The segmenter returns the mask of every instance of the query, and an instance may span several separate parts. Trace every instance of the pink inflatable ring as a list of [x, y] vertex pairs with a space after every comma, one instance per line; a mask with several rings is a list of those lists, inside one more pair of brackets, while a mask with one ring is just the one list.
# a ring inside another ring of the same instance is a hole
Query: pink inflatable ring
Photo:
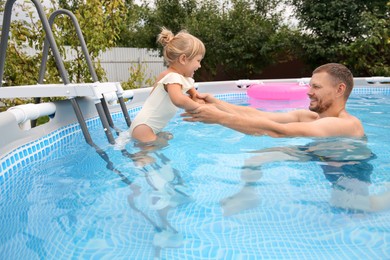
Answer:
[[252, 98], [256, 99], [267, 100], [294, 100], [303, 99], [307, 98], [308, 86], [304, 84], [298, 83], [262, 83], [258, 84], [253, 84], [248, 87], [247, 91], [247, 95]]

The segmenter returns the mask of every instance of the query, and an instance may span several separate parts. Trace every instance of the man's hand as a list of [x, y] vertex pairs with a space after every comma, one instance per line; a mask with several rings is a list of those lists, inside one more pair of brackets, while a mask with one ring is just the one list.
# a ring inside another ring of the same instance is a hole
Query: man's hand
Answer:
[[203, 100], [207, 104], [217, 103], [218, 99], [217, 99], [212, 95], [208, 93], [197, 93], [196, 98]]
[[186, 111], [186, 112], [180, 115], [184, 117], [183, 119], [184, 121], [193, 122], [201, 122], [210, 124], [219, 123], [221, 119], [227, 115], [227, 113], [223, 111], [220, 110], [213, 105], [203, 105], [205, 106], [201, 106], [194, 110], [190, 111]]
[[194, 96], [193, 95], [192, 100], [198, 103], [199, 104], [206, 104], [206, 101], [203, 99], [197, 97], [199, 96]]

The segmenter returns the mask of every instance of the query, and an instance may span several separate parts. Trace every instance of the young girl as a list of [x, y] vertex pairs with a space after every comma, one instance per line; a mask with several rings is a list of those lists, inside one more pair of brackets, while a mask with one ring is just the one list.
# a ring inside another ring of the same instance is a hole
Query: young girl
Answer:
[[197, 92], [193, 86], [194, 84], [193, 76], [195, 71], [201, 67], [200, 63], [205, 54], [205, 46], [199, 39], [190, 34], [185, 31], [182, 31], [175, 35], [169, 29], [163, 28], [156, 41], [163, 45], [163, 53], [164, 59], [168, 66], [166, 70], [159, 75], [150, 95], [145, 102], [142, 108], [133, 121], [130, 128], [130, 136], [141, 143], [149, 143], [157, 140], [160, 135], [162, 130], [176, 113], [179, 107], [189, 112], [199, 107], [204, 101], [197, 98]]

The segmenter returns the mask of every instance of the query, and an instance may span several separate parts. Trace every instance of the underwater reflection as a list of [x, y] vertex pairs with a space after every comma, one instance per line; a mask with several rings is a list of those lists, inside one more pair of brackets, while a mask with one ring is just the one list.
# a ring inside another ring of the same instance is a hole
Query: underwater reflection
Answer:
[[275, 111], [295, 109], [306, 109], [309, 105], [310, 101], [308, 97], [306, 98], [293, 100], [295, 99], [289, 100], [278, 100], [278, 102], [275, 102], [275, 100], [266, 100], [250, 98], [249, 99], [248, 101], [250, 106], [259, 109], [267, 111]]
[[[130, 207], [136, 212], [143, 216], [152, 226], [155, 232], [152, 243], [155, 250], [154, 258], [159, 260], [161, 250], [165, 248], [174, 248], [181, 247], [184, 241], [182, 234], [177, 231], [170, 223], [168, 219], [168, 215], [169, 211], [179, 206], [193, 201], [189, 191], [177, 169], [171, 167], [171, 160], [162, 153], [162, 149], [168, 146], [168, 141], [174, 137], [168, 132], [160, 132], [156, 141], [148, 143], [134, 143], [135, 147], [139, 148], [139, 151], [135, 153], [129, 153], [126, 149], [126, 144], [130, 142], [130, 137], [127, 132], [122, 132], [116, 140], [117, 144], [115, 148], [121, 151], [122, 155], [132, 160], [138, 177], [144, 178], [150, 189], [144, 189], [132, 181], [122, 175], [122, 181], [129, 185], [131, 192], [127, 199]], [[141, 205], [146, 206], [147, 211], [136, 205]], [[155, 215], [158, 219], [154, 220]], [[147, 198], [145, 204], [145, 195]], [[158, 213], [152, 215], [152, 212]]]
[[234, 214], [246, 209], [254, 208], [258, 206], [260, 202], [254, 186], [262, 177], [262, 165], [274, 162], [302, 162], [315, 161], [321, 168], [326, 178], [331, 183], [331, 195], [329, 203], [333, 207], [345, 209], [372, 212], [390, 209], [390, 183], [382, 183], [388, 189], [380, 194], [370, 194], [369, 189], [371, 182], [371, 175], [374, 169], [370, 161], [377, 157], [367, 146], [367, 142], [366, 138], [359, 139], [349, 138], [318, 138], [305, 145], [278, 147], [264, 149], [250, 152], [256, 154], [246, 159], [241, 169], [241, 179], [243, 183], [242, 189], [237, 193], [229, 197], [222, 200], [220, 204], [223, 209], [225, 217]]

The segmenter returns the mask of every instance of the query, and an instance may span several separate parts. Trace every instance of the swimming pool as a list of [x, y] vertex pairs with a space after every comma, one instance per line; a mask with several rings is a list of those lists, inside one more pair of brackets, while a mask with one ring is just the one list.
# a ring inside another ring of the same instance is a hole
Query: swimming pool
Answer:
[[[219, 126], [184, 122], [178, 115], [166, 129], [176, 136], [164, 149], [150, 154], [157, 162], [147, 167], [135, 167], [134, 162], [122, 154], [119, 147], [108, 144], [97, 119], [89, 120], [88, 125], [96, 142], [106, 153], [117, 172], [107, 169], [107, 163], [84, 141], [77, 125], [65, 126], [37, 140], [14, 150], [1, 158], [1, 230], [0, 255], [5, 259], [67, 259], [71, 258], [90, 259], [269, 259], [333, 258], [354, 259], [388, 259], [390, 255], [390, 210], [369, 212], [360, 208], [363, 191], [350, 197], [349, 189], [367, 189], [370, 195], [386, 194], [390, 167], [388, 160], [390, 148], [388, 129], [390, 102], [390, 88], [357, 88], [348, 104], [348, 110], [362, 119], [368, 138], [367, 146], [360, 141], [339, 139], [281, 138], [247, 136]], [[330, 172], [324, 173], [324, 161], [306, 157], [306, 149], [319, 150], [318, 157], [345, 156], [350, 160], [333, 159], [333, 164], [364, 160], [364, 169], [369, 172], [362, 177], [350, 176], [346, 178], [350, 183], [335, 183], [343, 189], [335, 188]], [[244, 92], [236, 93], [217, 93], [218, 97], [231, 102], [246, 105], [248, 100]], [[375, 154], [375, 157], [356, 158], [355, 149]], [[120, 114], [113, 114], [117, 127], [127, 129]], [[139, 151], [129, 142], [125, 148], [130, 154]], [[132, 118], [139, 109], [130, 109]]]

